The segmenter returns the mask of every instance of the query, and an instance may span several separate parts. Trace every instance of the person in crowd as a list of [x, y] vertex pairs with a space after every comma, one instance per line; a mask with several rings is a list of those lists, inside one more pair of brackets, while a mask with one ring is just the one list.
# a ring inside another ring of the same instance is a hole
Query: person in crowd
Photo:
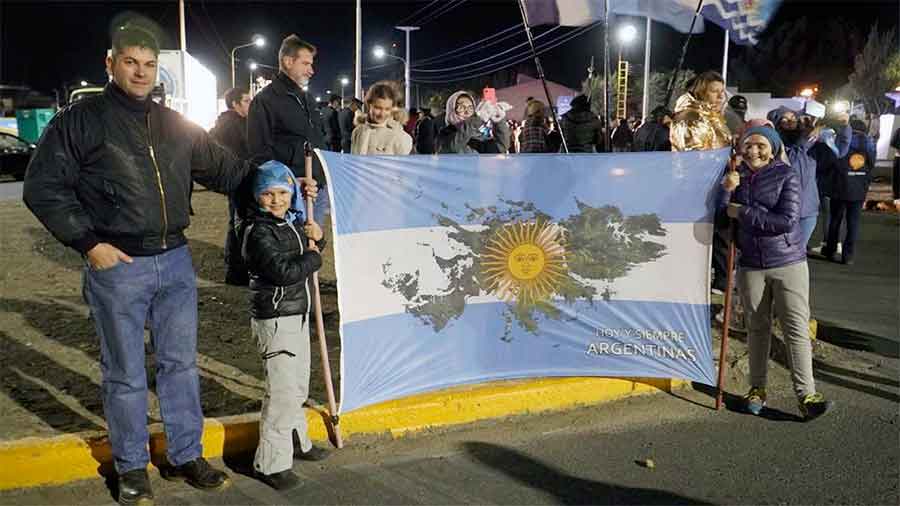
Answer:
[[532, 100], [527, 106], [525, 123], [521, 130], [519, 138], [519, 153], [543, 153], [548, 152], [547, 139], [547, 124], [546, 113], [547, 109], [544, 103], [538, 100]]
[[900, 204], [900, 177], [900, 126], [894, 132], [890, 141], [890, 145], [894, 153], [892, 172], [892, 196], [895, 206]]
[[324, 134], [324, 140], [327, 150], [340, 152], [342, 143], [341, 136], [341, 130], [339, 120], [339, 111], [341, 100], [339, 96], [333, 94], [328, 97], [327, 105], [322, 110], [321, 115]]
[[[228, 108], [218, 117], [214, 126], [210, 131], [210, 136], [237, 157], [241, 159], [249, 159], [249, 150], [247, 142], [247, 117], [251, 100], [250, 94], [246, 89], [238, 88], [232, 88], [225, 93], [225, 101]], [[237, 286], [246, 286], [249, 280], [247, 273], [240, 254], [240, 240], [237, 232], [241, 225], [240, 206], [237, 195], [231, 194], [229, 198], [228, 221], [224, 248], [225, 272], [225, 283]]]
[[[819, 218], [821, 226], [817, 225], [823, 235], [821, 246], [810, 248], [812, 253], [821, 253], [821, 249], [826, 245], [830, 226], [830, 204], [834, 177], [838, 168], [838, 160], [847, 154], [851, 134], [849, 124], [849, 117], [846, 113], [842, 113], [826, 120], [828, 125], [820, 129], [817, 139], [807, 152], [816, 162], [816, 184], [819, 194]], [[842, 131], [839, 136], [836, 131]]]
[[866, 126], [862, 121], [854, 120], [850, 122], [852, 135], [847, 154], [839, 159], [837, 168], [833, 176], [830, 207], [831, 215], [826, 245], [822, 251], [823, 256], [837, 262], [837, 244], [840, 239], [840, 227], [846, 216], [846, 233], [842, 241], [842, 255], [841, 262], [847, 266], [854, 263], [861, 211], [867, 195], [876, 158], [875, 141], [866, 134]]
[[634, 134], [633, 150], [638, 152], [657, 151], [671, 151], [671, 143], [669, 137], [669, 126], [672, 120], [672, 112], [663, 106], [659, 106], [651, 112], [650, 120], [645, 122]]
[[[315, 111], [307, 93], [303, 89], [314, 74], [314, 59], [317, 53], [316, 47], [293, 34], [283, 40], [279, 50], [279, 70], [272, 82], [256, 95], [251, 103], [248, 119], [248, 141], [252, 160], [258, 164], [274, 159], [290, 167], [297, 178], [305, 174], [305, 153], [304, 146], [307, 141], [313, 149], [326, 147], [320, 115]], [[330, 207], [324, 172], [318, 157], [313, 156], [312, 173], [320, 191], [315, 203], [314, 217], [317, 222], [322, 222]]]
[[772, 310], [776, 311], [781, 324], [794, 389], [803, 418], [808, 421], [825, 413], [831, 405], [816, 389], [813, 374], [811, 342], [809, 338], [809, 275], [805, 249], [802, 242], [803, 231], [800, 225], [800, 201], [801, 185], [799, 172], [785, 165], [776, 155], [783, 149], [781, 138], [773, 128], [754, 127], [745, 131], [739, 145], [743, 160], [736, 172], [727, 173], [722, 181], [723, 191], [718, 206], [737, 222], [737, 246], [739, 250], [738, 282], [747, 324], [750, 366], [750, 390], [744, 398], [745, 410], [758, 416], [766, 406], [767, 398], [766, 388], [768, 363], [772, 332]]
[[189, 200], [193, 181], [225, 194], [251, 182], [256, 166], [236, 157], [211, 139], [203, 129], [149, 98], [157, 77], [159, 46], [155, 37], [142, 26], [126, 25], [115, 30], [105, 66], [111, 79], [101, 94], [73, 104], [58, 113], [48, 125], [28, 167], [22, 192], [26, 205], [57, 240], [84, 256], [83, 293], [99, 336], [102, 397], [113, 462], [118, 476], [118, 502], [125, 505], [153, 503], [153, 495], [148, 474], [148, 385], [145, 364], [145, 325], [148, 329], [156, 362], [155, 386], [166, 436], [167, 464], [159, 468], [164, 478], [183, 481], [202, 489], [222, 489], [230, 482], [227, 474], [206, 462], [201, 441], [204, 417], [201, 408], [197, 362], [198, 313], [196, 275], [184, 232], [189, 224]]
[[420, 111], [416, 108], [410, 108], [408, 114], [408, 119], [404, 125], [404, 130], [411, 138], [415, 139], [415, 133], [416, 127], [420, 118]]
[[782, 106], [767, 113], [767, 119], [773, 123], [782, 140], [791, 167], [798, 171], [801, 179], [801, 198], [800, 225], [803, 232], [803, 244], [806, 248], [817, 222], [819, 209], [819, 193], [816, 183], [816, 160], [808, 153], [818, 132], [815, 128], [815, 118], [802, 114], [798, 111]]
[[561, 132], [552, 115], [548, 117], [547, 147], [547, 152], [554, 153], [559, 153], [562, 149], [562, 143], [563, 141]]
[[633, 143], [633, 133], [628, 124], [627, 119], [623, 118], [618, 120], [617, 124], [612, 133], [611, 141], [613, 152], [626, 152], [631, 151]]
[[344, 153], [351, 153], [351, 140], [352, 132], [355, 126], [355, 120], [357, 112], [361, 110], [363, 104], [361, 100], [354, 97], [345, 99], [344, 104], [344, 108], [340, 110], [338, 116], [341, 133], [341, 151]]
[[405, 131], [402, 124], [396, 121], [392, 116], [400, 99], [397, 82], [380, 81], [370, 86], [366, 94], [365, 101], [367, 113], [365, 117], [354, 130], [352, 135], [351, 152], [358, 155], [407, 155], [411, 153], [413, 145], [412, 138]]
[[299, 185], [288, 167], [278, 161], [269, 161], [260, 166], [253, 185], [253, 194], [258, 206], [248, 212], [248, 222], [243, 239], [242, 250], [251, 274], [250, 287], [250, 326], [264, 365], [265, 390], [259, 425], [259, 441], [253, 464], [256, 477], [279, 491], [296, 487], [301, 482], [292, 470], [293, 459], [316, 461], [326, 458], [328, 451], [313, 445], [310, 439], [303, 405], [308, 396], [310, 375], [310, 298], [308, 286], [309, 277], [322, 266], [320, 252], [324, 245], [322, 229], [314, 222], [304, 224], [302, 211], [305, 207]]
[[448, 98], [444, 118], [445, 124], [438, 132], [436, 143], [436, 153], [443, 154], [507, 153], [510, 136], [504, 108], [489, 101], [477, 102], [473, 94], [466, 91], [457, 91]]
[[748, 109], [748, 103], [746, 97], [739, 95], [733, 95], [728, 101], [724, 113], [726, 124], [733, 135], [739, 138], [743, 129], [746, 119], [746, 113]]
[[416, 154], [434, 154], [436, 149], [435, 142], [437, 134], [436, 126], [438, 117], [442, 114], [439, 108], [429, 108], [423, 110], [419, 121], [416, 127], [416, 134], [414, 138]]
[[570, 153], [592, 153], [597, 152], [597, 146], [602, 144], [602, 130], [599, 118], [591, 111], [588, 97], [584, 95], [578, 95], [570, 102], [570, 110], [563, 114], [560, 120], [560, 127]]
[[674, 151], [706, 150], [723, 148], [732, 146], [732, 135], [721, 112], [725, 101], [725, 87], [724, 80], [720, 74], [714, 71], [706, 71], [695, 77], [688, 87], [688, 91], [677, 99], [672, 123], [670, 127], [670, 140]]

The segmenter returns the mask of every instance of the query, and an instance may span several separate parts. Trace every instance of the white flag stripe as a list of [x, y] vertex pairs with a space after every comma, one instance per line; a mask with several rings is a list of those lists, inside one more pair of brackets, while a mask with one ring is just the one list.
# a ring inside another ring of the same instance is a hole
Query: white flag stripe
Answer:
[[[446, 227], [427, 227], [358, 233], [341, 235], [337, 242], [340, 251], [336, 251], [338, 274], [342, 280], [339, 296], [353, 294], [354, 300], [367, 300], [366, 304], [340, 304], [342, 324], [405, 312], [408, 301], [394, 289], [385, 286], [386, 280], [405, 273], [415, 274], [418, 269], [417, 293], [439, 296], [446, 295], [447, 274], [440, 270], [432, 255], [448, 258], [465, 253], [464, 247], [446, 238], [451, 229]], [[709, 280], [708, 263], [692, 261], [697, 258], [709, 258], [708, 245], [700, 241], [710, 241], [713, 225], [702, 223], [663, 223], [667, 236], [648, 239], [666, 246], [665, 255], [658, 260], [636, 266], [625, 276], [610, 284], [581, 278], [582, 283], [594, 286], [600, 294], [607, 287], [614, 292], [612, 299], [698, 304], [707, 304]], [[498, 302], [498, 298], [488, 294], [467, 299], [467, 304]], [[367, 251], [366, 255], [341, 255], [342, 251]], [[470, 230], [480, 230], [480, 226], [464, 227]]]

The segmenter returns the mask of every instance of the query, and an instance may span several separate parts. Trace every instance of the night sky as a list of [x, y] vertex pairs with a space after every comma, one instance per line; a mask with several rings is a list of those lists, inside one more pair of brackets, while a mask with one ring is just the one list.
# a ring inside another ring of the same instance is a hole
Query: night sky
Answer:
[[[178, 47], [178, 9], [176, 0], [151, 2], [91, 1], [0, 0], [0, 84], [25, 84], [49, 94], [64, 83], [86, 80], [102, 84], [106, 79], [102, 60], [109, 45], [109, 26], [114, 16], [126, 11], [142, 14], [157, 23], [164, 33], [163, 48]], [[316, 1], [188, 0], [186, 6], [188, 51], [217, 75], [220, 94], [230, 85], [230, 48], [248, 42], [255, 32], [266, 36], [268, 44], [264, 49], [250, 48], [238, 50], [237, 82], [247, 83], [246, 59], [275, 66], [278, 43], [286, 34], [295, 33], [319, 47], [312, 87], [319, 93], [330, 87], [339, 91], [338, 76], [350, 76], [352, 91], [355, 2], [346, 0]], [[422, 30], [412, 33], [412, 63], [433, 57], [504, 30], [521, 21], [516, 0], [443, 0], [411, 19], [405, 19], [432, 2], [428, 0], [406, 1], [363, 0], [363, 69], [383, 64], [370, 55], [372, 46], [397, 44], [395, 54], [403, 56], [403, 33], [391, 28], [398, 24], [416, 24], [426, 18]], [[818, 1], [787, 0], [774, 18], [769, 29], [805, 16], [813, 21], [840, 18], [865, 34], [876, 19], [884, 27], [898, 26], [898, 0]], [[602, 29], [599, 25], [541, 56], [548, 78], [571, 87], [579, 86], [592, 55], [602, 55]], [[706, 32], [695, 36], [685, 65], [698, 71], [721, 67], [723, 31], [708, 22]], [[683, 36], [657, 22], [653, 25], [652, 68], [657, 69], [676, 65]], [[468, 54], [462, 59], [438, 61], [429, 69], [439, 69], [483, 59], [525, 41], [523, 32], [483, 51]], [[397, 64], [364, 71], [364, 86], [378, 79], [402, 77], [402, 64]], [[643, 19], [635, 19], [639, 31], [638, 42], [625, 55], [637, 64], [643, 62]], [[435, 73], [413, 73], [413, 82], [449, 80], [460, 73], [449, 70]], [[543, 40], [573, 32], [577, 28], [560, 28]], [[432, 14], [459, 2], [439, 17]], [[732, 45], [732, 56], [743, 50]], [[534, 32], [538, 35], [549, 28], [541, 27]], [[801, 79], [796, 76], [783, 76], [786, 80]], [[524, 50], [514, 50], [509, 55], [521, 54]]]

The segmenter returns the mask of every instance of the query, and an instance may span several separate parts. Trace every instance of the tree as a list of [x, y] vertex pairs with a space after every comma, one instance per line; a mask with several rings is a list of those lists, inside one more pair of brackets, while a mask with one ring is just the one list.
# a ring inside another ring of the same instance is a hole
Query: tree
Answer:
[[854, 64], [854, 70], [849, 76], [849, 83], [855, 93], [855, 99], [861, 100], [865, 103], [867, 112], [879, 115], [883, 114], [889, 110], [890, 104], [884, 95], [895, 87], [897, 82], [891, 79], [895, 66], [891, 65], [896, 57], [897, 40], [896, 35], [896, 28], [880, 34], [876, 24], [872, 27], [866, 44], [861, 53], [856, 56]]

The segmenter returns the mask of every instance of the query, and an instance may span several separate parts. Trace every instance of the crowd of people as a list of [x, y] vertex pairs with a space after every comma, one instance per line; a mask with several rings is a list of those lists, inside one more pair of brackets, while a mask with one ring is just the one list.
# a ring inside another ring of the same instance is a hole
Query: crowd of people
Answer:
[[[520, 121], [509, 118], [507, 105], [461, 89], [449, 96], [443, 108], [406, 111], [397, 82], [378, 82], [369, 87], [363, 100], [333, 97], [319, 110], [304, 90], [313, 74], [317, 48], [293, 34], [284, 39], [278, 52], [279, 72], [272, 82], [252, 99], [246, 90], [232, 89], [224, 96], [228, 107], [209, 134], [149, 98], [156, 79], [159, 46], [152, 34], [136, 25], [117, 29], [106, 65], [111, 78], [102, 95], [76, 103], [57, 114], [44, 133], [27, 172], [23, 193], [28, 208], [59, 241], [77, 251], [85, 260], [84, 293], [101, 342], [102, 396], [122, 505], [145, 504], [154, 498], [148, 478], [147, 386], [143, 329], [148, 326], [156, 358], [156, 388], [166, 433], [168, 464], [162, 474], [208, 490], [227, 486], [228, 476], [202, 458], [202, 423], [197, 366], [197, 287], [184, 231], [189, 225], [192, 182], [229, 195], [229, 228], [226, 235], [226, 283], [249, 286], [251, 331], [264, 364], [266, 388], [254, 465], [258, 478], [278, 490], [298, 485], [292, 460], [321, 460], [328, 453], [310, 442], [302, 407], [308, 393], [310, 296], [306, 282], [322, 264], [320, 253], [327, 246], [320, 224], [329, 210], [326, 177], [317, 158], [313, 157], [312, 177], [305, 177], [305, 161], [310, 147], [360, 155], [534, 153], [591, 153], [603, 150], [609, 136], [614, 151], [684, 151], [734, 147], [734, 169], [723, 176], [716, 238], [713, 288], [723, 288], [728, 272], [722, 260], [732, 222], [740, 255], [737, 278], [749, 328], [751, 388], [745, 398], [748, 412], [759, 414], [766, 402], [766, 373], [773, 312], [781, 322], [801, 412], [809, 420], [827, 411], [829, 404], [815, 388], [808, 331], [809, 303], [808, 243], [820, 216], [824, 217], [822, 255], [851, 265], [855, 259], [860, 213], [874, 163], [874, 146], [863, 125], [843, 115], [819, 120], [785, 107], [771, 111], [765, 119], [744, 119], [748, 103], [740, 96], [727, 101], [723, 79], [713, 71], [698, 75], [673, 108], [657, 107], [643, 123], [622, 118], [608, 134], [584, 95], [576, 96], [556, 126], [547, 103], [530, 99]], [[315, 199], [312, 217], [303, 214], [305, 198]]]

